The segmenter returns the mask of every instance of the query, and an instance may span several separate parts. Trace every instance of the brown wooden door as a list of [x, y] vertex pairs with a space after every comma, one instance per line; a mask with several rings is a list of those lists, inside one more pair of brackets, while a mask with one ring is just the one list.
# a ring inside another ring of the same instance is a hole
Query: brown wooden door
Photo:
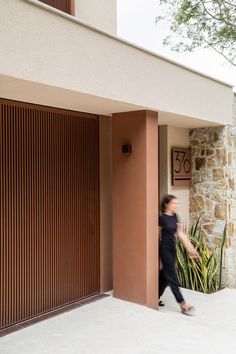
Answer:
[[4, 100], [0, 100], [0, 294], [0, 328], [4, 328], [99, 292], [99, 255], [100, 251], [99, 240], [99, 196], [98, 121], [97, 116]]
[[72, 14], [72, 2], [76, 1], [74, 0], [38, 0], [46, 4], [62, 11], [67, 13]]

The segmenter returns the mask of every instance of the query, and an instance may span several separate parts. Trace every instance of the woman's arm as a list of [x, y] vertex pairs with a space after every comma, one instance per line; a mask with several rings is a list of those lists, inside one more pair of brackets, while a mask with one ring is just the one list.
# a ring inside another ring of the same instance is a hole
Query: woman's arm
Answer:
[[187, 251], [190, 258], [196, 258], [198, 257], [198, 253], [190, 241], [188, 237], [182, 230], [180, 225], [178, 223], [177, 228], [177, 235], [183, 244]]

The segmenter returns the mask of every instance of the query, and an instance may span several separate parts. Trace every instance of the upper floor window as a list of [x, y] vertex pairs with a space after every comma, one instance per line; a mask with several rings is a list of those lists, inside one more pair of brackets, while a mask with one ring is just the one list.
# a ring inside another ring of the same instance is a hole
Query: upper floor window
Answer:
[[60, 10], [69, 14], [73, 14], [73, 7], [72, 9], [73, 1], [75, 0], [38, 0], [40, 1], [59, 10]]

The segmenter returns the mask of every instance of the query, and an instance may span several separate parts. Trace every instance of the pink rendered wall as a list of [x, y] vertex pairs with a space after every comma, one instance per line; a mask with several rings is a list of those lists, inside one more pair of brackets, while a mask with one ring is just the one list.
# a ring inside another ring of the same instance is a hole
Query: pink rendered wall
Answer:
[[[113, 178], [113, 284], [114, 296], [123, 299], [152, 307], [157, 308], [158, 248], [157, 247], [158, 187], [158, 153], [157, 148], [158, 144], [158, 128], [157, 113], [148, 111], [137, 111], [133, 112], [114, 114], [112, 119], [113, 157], [112, 180]], [[129, 156], [122, 154], [122, 144], [132, 143], [133, 153]]]

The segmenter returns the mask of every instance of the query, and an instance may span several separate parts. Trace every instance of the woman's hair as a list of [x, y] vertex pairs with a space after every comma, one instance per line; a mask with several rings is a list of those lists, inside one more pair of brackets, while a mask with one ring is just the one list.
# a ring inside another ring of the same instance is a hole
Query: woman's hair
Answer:
[[174, 199], [178, 199], [173, 195], [166, 195], [162, 198], [161, 205], [161, 211], [163, 214], [166, 210], [166, 206]]

